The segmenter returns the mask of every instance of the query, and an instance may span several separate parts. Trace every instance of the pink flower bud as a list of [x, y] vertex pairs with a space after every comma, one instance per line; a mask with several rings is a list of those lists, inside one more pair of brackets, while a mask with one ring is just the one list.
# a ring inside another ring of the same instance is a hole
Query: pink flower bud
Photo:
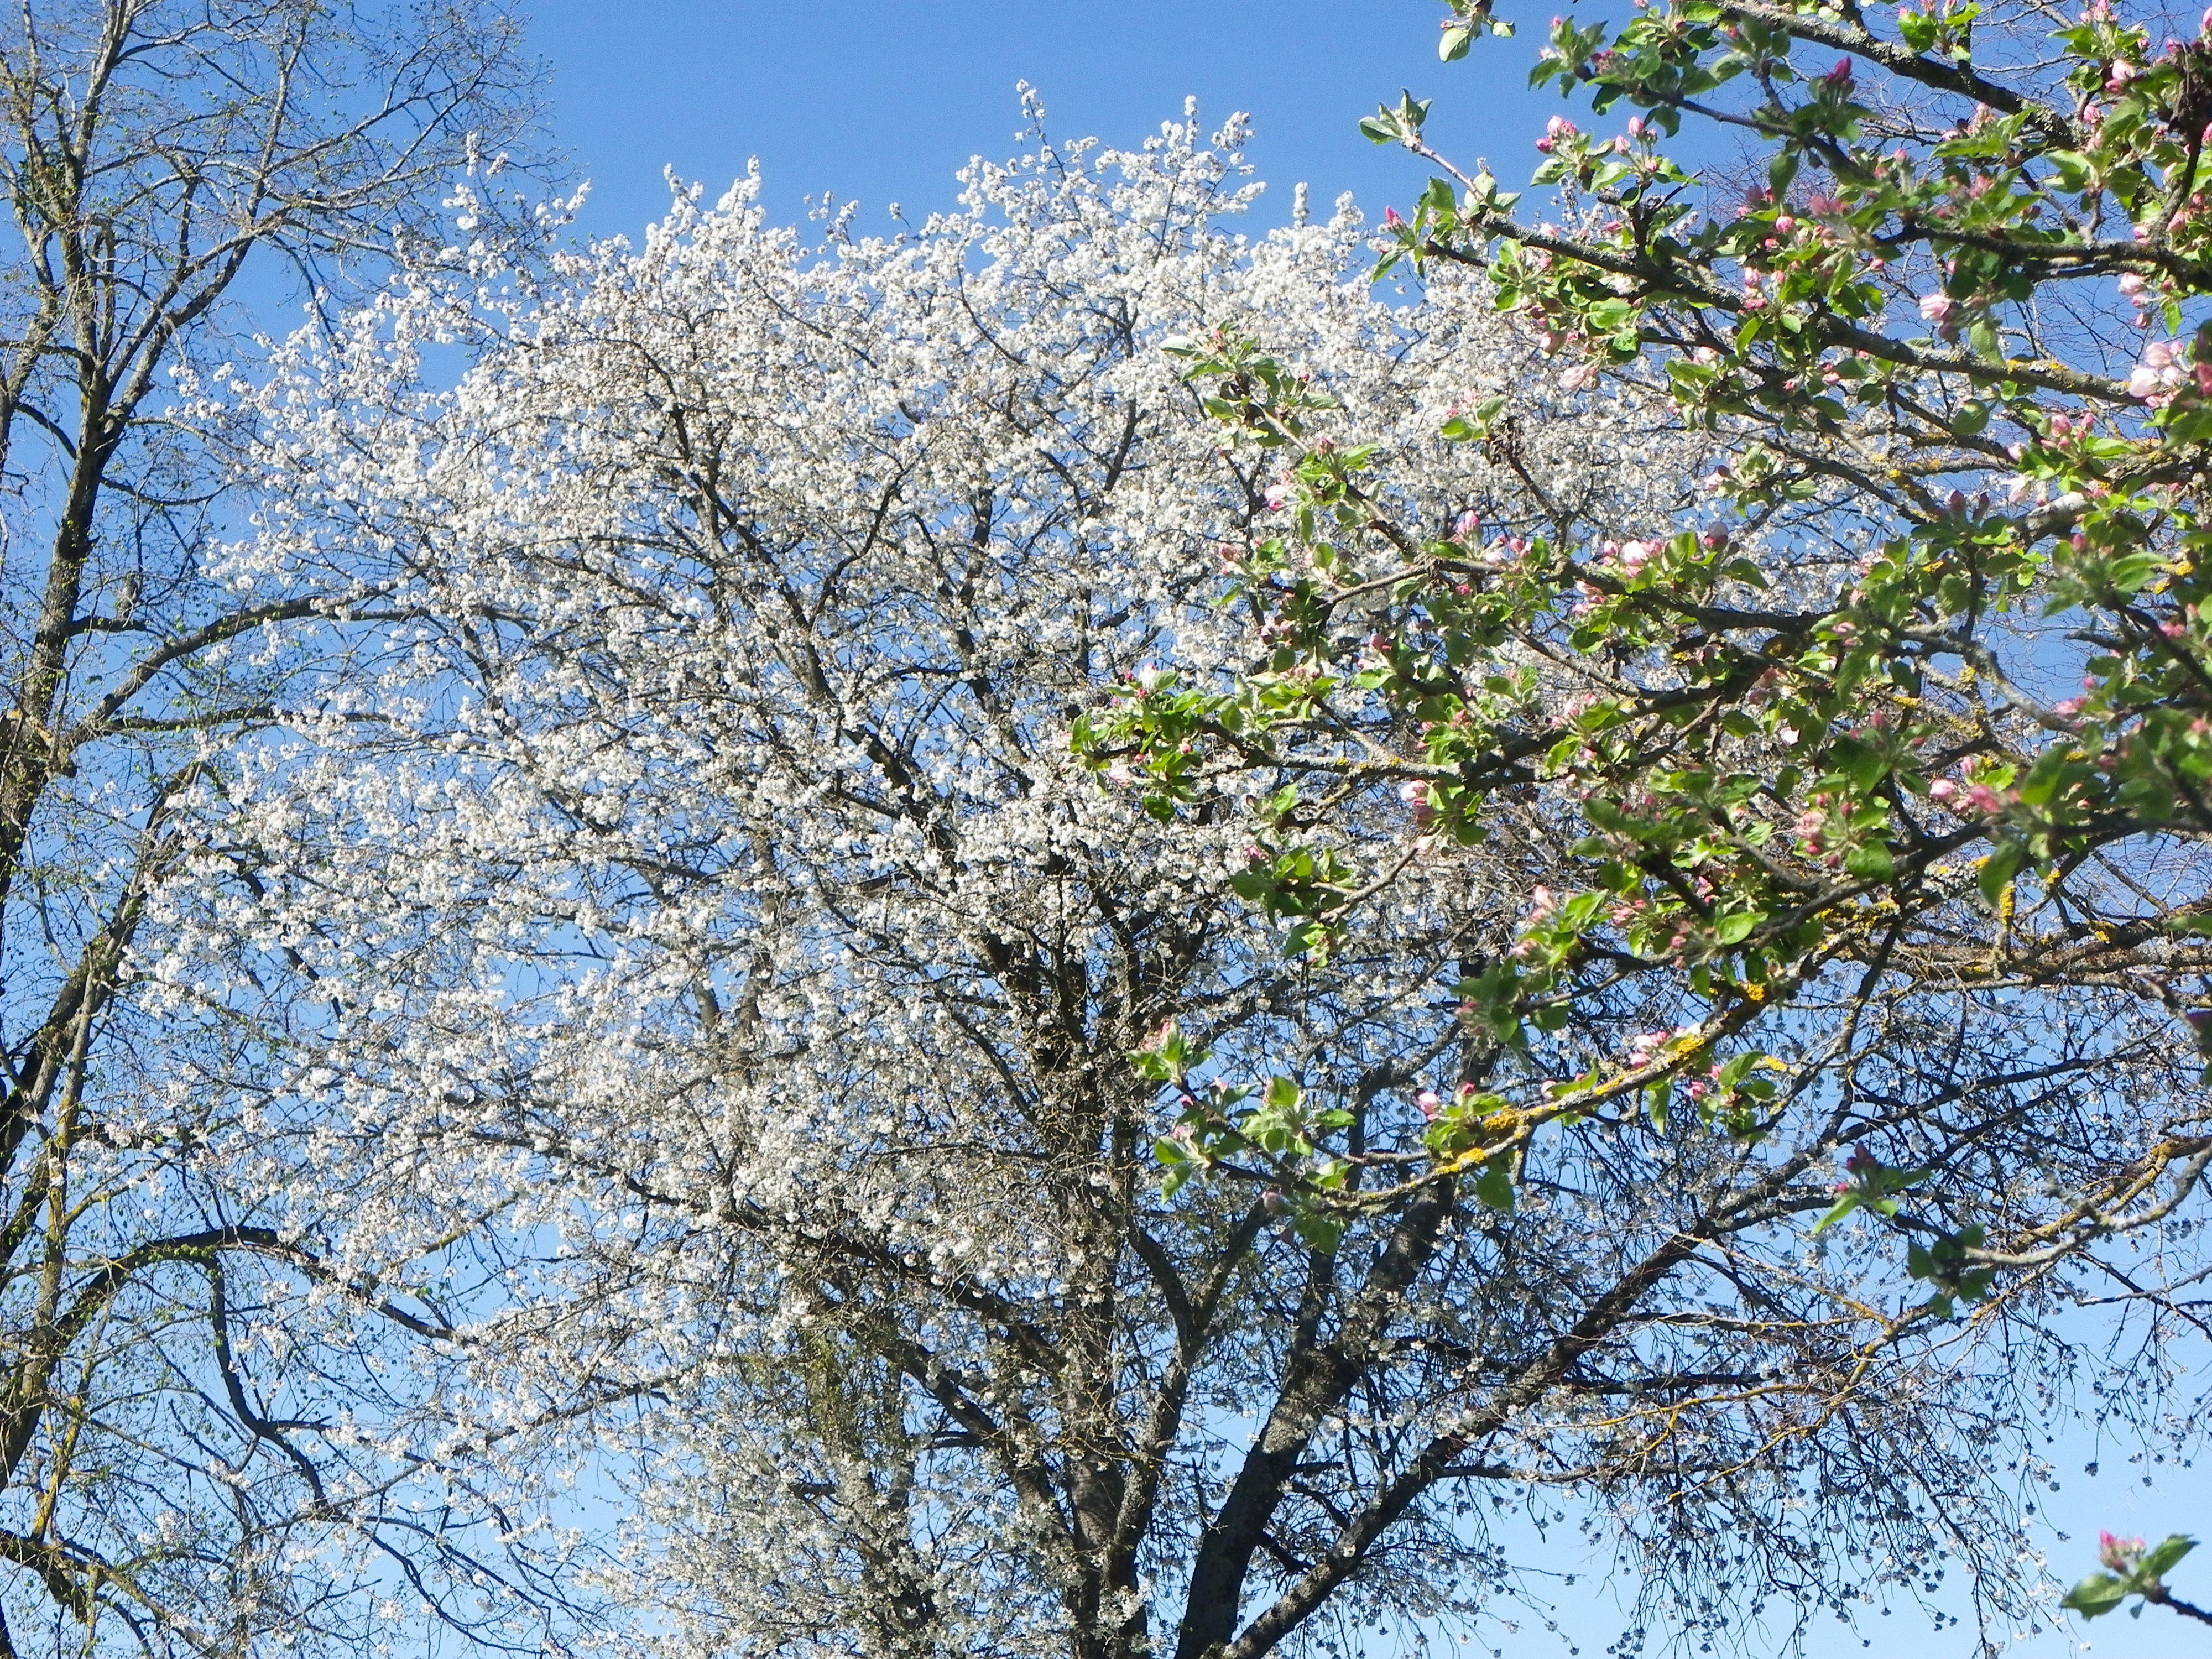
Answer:
[[1408, 808], [1416, 829], [1426, 829], [1436, 817], [1436, 807], [1428, 785], [1417, 781], [1402, 785], [1399, 792], [1400, 797]]

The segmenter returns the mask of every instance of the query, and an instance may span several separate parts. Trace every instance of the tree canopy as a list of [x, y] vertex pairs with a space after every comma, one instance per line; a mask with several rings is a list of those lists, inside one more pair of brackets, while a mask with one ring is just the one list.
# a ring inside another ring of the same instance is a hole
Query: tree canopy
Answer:
[[[1334, 212], [1249, 236], [1241, 119], [1207, 140], [1192, 109], [1136, 150], [1050, 140], [968, 173], [959, 208], [880, 238], [773, 228], [749, 179], [715, 203], [688, 191], [641, 243], [576, 247], [489, 178], [529, 102], [506, 36], [341, 37], [318, 10], [106, 11], [73, 71], [51, 29], [21, 38], [20, 361], [1, 378], [53, 457], [0, 786], [12, 1054], [1, 1538], [9, 1629], [95, 1653], [355, 1650], [374, 1622], [529, 1652], [1242, 1659], [1476, 1635], [1553, 1611], [1560, 1527], [1626, 1571], [1622, 1647], [1776, 1644], [1877, 1603], [2000, 1629], [2056, 1615], [2032, 1534], [2052, 1425], [2075, 1412], [2152, 1440], [2184, 1437], [2204, 1170], [2212, 661], [2196, 514], [2212, 386], [2197, 336], [2206, 46], [2092, 9], [2048, 46], [2044, 15], [1655, 0], [1615, 22], [1554, 22], [1534, 73], [1591, 105], [1535, 138], [1541, 208], [1433, 152], [1410, 93], [1364, 124], [1439, 173], [1407, 213]], [[220, 302], [252, 246], [314, 270], [392, 270], [237, 368]], [[2074, 1608], [2163, 1602], [2188, 1543], [2111, 1540]], [[193, 135], [217, 165], [149, 141], [105, 171], [56, 122], [81, 106]], [[389, 95], [288, 137], [296, 77]], [[1452, 0], [1444, 60], [1505, 29], [1486, 0]], [[116, 204], [43, 208], [59, 181], [130, 177]], [[219, 54], [167, 81], [150, 64], [181, 40]], [[82, 99], [106, 61], [142, 101]]]
[[[246, 1652], [253, 1643], [364, 1626], [357, 1572], [328, 1577], [298, 1547], [320, 1535], [344, 1471], [301, 1460], [283, 1419], [325, 1409], [311, 1380], [324, 1364], [352, 1371], [351, 1336], [289, 1369], [303, 1389], [280, 1405], [244, 1332], [266, 1317], [270, 1291], [318, 1267], [258, 1212], [255, 1194], [212, 1178], [202, 1150], [242, 1131], [239, 1099], [175, 1089], [190, 1034], [155, 1010], [132, 972], [156, 892], [189, 842], [179, 813], [227, 747], [344, 665], [328, 621], [356, 588], [298, 586], [280, 598], [240, 594], [210, 575], [207, 544], [251, 507], [234, 482], [236, 426], [196, 392], [251, 374], [256, 354], [246, 295], [349, 307], [392, 269], [395, 237], [430, 264], [450, 239], [451, 198], [513, 145], [519, 161], [535, 159], [534, 79], [508, 21], [478, 4], [336, 9], [307, 0], [26, 0], [0, 21], [0, 162], [15, 238], [0, 275], [0, 1653], [80, 1651], [88, 1641], [145, 1651]], [[484, 189], [486, 236], [506, 213]], [[190, 1059], [221, 1071], [221, 1042]]]
[[[1947, 940], [1919, 907], [1830, 925], [1863, 878], [1782, 840], [1766, 855], [1806, 914], [1747, 915], [1735, 865], [1593, 890], [1635, 823], [1585, 779], [1645, 752], [1650, 791], [1690, 795], [1684, 745], [1841, 743], [1801, 690], [1741, 690], [1769, 725], [1726, 727], [1608, 634], [1613, 596], [1559, 582], [1566, 557], [1706, 570], [1715, 662], [1731, 647], [1728, 583], [1818, 593], [1874, 548], [1868, 514], [1803, 496], [1701, 540], [1718, 437], [1652, 374], [1561, 380], [1487, 276], [1442, 259], [1410, 306], [1368, 291], [1369, 228], [1351, 211], [1245, 241], [1218, 222], [1243, 202], [1233, 127], [1208, 148], [1187, 121], [1133, 153], [1050, 143], [971, 177], [965, 207], [889, 240], [767, 228], [746, 185], [710, 209], [687, 197], [645, 244], [397, 287], [333, 348], [306, 345], [255, 403], [268, 510], [224, 574], [271, 597], [374, 566], [381, 654], [210, 787], [193, 879], [166, 890], [170, 994], [257, 1034], [258, 1178], [344, 1284], [375, 1284], [424, 1334], [382, 1437], [459, 1532], [538, 1512], [591, 1469], [629, 1506], [611, 1557], [501, 1531], [530, 1572], [580, 1571], [624, 1640], [696, 1651], [1261, 1654], [1357, 1649], [1367, 1627], [1472, 1628], [1541, 1595], [1532, 1528], [1571, 1517], [1638, 1570], [1629, 1642], [1802, 1620], [1881, 1590], [1921, 1594], [1960, 1554], [1991, 1610], [2032, 1611], [2016, 1487], [2045, 1474], [2024, 1429], [2095, 1372], [2061, 1336], [2070, 1247], [1997, 1281], [1972, 1249], [2103, 1183], [2162, 1205], [2180, 1168], [2121, 1169], [2168, 1132], [2188, 1065], [2121, 987], [2038, 1002], [1953, 884]], [[420, 364], [459, 343], [477, 365], [442, 392]], [[533, 1592], [519, 1566], [489, 1618], [521, 1619]], [[1685, 963], [1692, 902], [1723, 916]], [[1729, 781], [1747, 820], [1779, 809]]]
[[[1394, 864], [1358, 849], [1363, 817], [1403, 801], [1400, 848], [1479, 862], [1531, 794], [1550, 803], [1573, 877], [1532, 889], [1512, 947], [1461, 981], [1464, 1018], [1512, 1056], [1501, 1078], [1438, 1109], [1394, 1198], [1485, 1174], [1501, 1203], [1549, 1140], [1600, 1121], [1644, 1141], [1704, 1137], [1748, 1170], [1826, 1169], [1787, 1193], [1814, 1255], [1866, 1249], [1850, 1297], [1869, 1356], [1901, 1340], [2064, 1352], [2057, 1310], [2120, 1300], [2145, 1335], [2194, 1329], [2194, 1203], [2212, 1153], [2199, 1073], [2212, 1041], [2205, 987], [2208, 692], [2199, 503], [2212, 369], [2202, 366], [2203, 39], [2094, 3], [2077, 19], [1955, 8], [1682, 3], [1604, 21], [1554, 20], [1530, 79], [1583, 94], [1607, 132], [1557, 116], [1534, 143], [1546, 219], [1486, 171], [1457, 169], [1423, 137], [1429, 105], [1407, 94], [1362, 124], [1440, 169], [1409, 214], [1389, 216], [1378, 275], [1483, 272], [1495, 304], [1537, 331], [1562, 393], [1626, 384], [1665, 395], [1712, 446], [1698, 510], [1612, 524], [1413, 513], [1393, 459], [1267, 344], [1224, 331], [1189, 346], [1189, 374], [1243, 453], [1273, 458], [1281, 512], [1244, 550], [1229, 586], [1273, 629], [1268, 662], [1232, 681], [1131, 687], [1084, 738], [1096, 762], [1133, 769], [1164, 816], [1230, 811], [1255, 760], [1300, 781], [1238, 888], [1312, 955], [1343, 948], [1389, 904]], [[1251, 1104], [1200, 1100], [1186, 1111], [1175, 1172], [1278, 1182], [1304, 1212], [1330, 1220], [1377, 1201], [1344, 1187], [1342, 1139], [1313, 1133], [1283, 1142]], [[1510, 467], [1528, 437], [1524, 420], [1495, 397], [1469, 397], [1437, 429]], [[1469, 3], [1445, 20], [1447, 62], [1510, 24]]]

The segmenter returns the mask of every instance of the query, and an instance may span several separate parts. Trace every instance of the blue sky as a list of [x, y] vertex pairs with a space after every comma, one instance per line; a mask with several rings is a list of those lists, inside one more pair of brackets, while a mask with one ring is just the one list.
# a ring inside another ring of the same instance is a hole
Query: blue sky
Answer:
[[[1044, 95], [1054, 134], [1133, 145], [1194, 94], [1210, 129], [1234, 109], [1250, 112], [1258, 131], [1248, 154], [1271, 186], [1256, 215], [1261, 227], [1286, 218], [1295, 183], [1309, 182], [1317, 206], [1351, 189], [1371, 213], [1416, 194], [1425, 173], [1403, 151], [1371, 146], [1355, 133], [1356, 119], [1402, 87], [1437, 99], [1431, 134], [1455, 159], [1485, 156], [1509, 186], [1526, 179], [1534, 138], [1560, 100], [1524, 87], [1545, 11], [1522, 9], [1520, 39], [1482, 43], [1467, 61], [1447, 69], [1435, 58], [1437, 0], [1093, 0], [1081, 6], [1059, 0], [815, 0], [807, 5], [748, 0], [536, 0], [534, 41], [550, 65], [556, 130], [594, 188], [580, 228], [588, 234], [635, 234], [665, 209], [664, 166], [717, 193], [758, 157], [773, 218], [799, 220], [806, 198], [826, 191], [866, 204], [860, 227], [880, 227], [883, 204], [897, 201], [913, 218], [952, 204], [955, 171], [975, 153], [1004, 158], [1020, 120], [1014, 82], [1027, 79]], [[2170, 1530], [2212, 1531], [2212, 1482], [2202, 1470], [2145, 1469], [2082, 1437], [2061, 1446], [2062, 1490], [2045, 1496], [2054, 1562], [2070, 1577], [2092, 1565], [2099, 1527], [2157, 1537]], [[1891, 1659], [1971, 1659], [1971, 1623], [1935, 1636], [1903, 1609], [1814, 1644], [1819, 1658], [1869, 1652]], [[2084, 1629], [2099, 1659], [2160, 1659], [2212, 1650], [2202, 1629], [2154, 1613], [2138, 1623], [2118, 1616]], [[1511, 1644], [1516, 1654], [1601, 1654], [1621, 1623], [1609, 1605], [1584, 1598], [1559, 1610], [1565, 1639], [1528, 1631]], [[2212, 1601], [2212, 1559], [2195, 1559], [2177, 1573], [2178, 1589]], [[2065, 1638], [2047, 1637], [2012, 1650], [2025, 1659], [2056, 1659], [2073, 1650]]]
[[1528, 147], [1559, 97], [1525, 89], [1532, 35], [1485, 45], [1460, 65], [1438, 64], [1434, 1], [1097, 0], [1091, 4], [1005, 0], [815, 0], [806, 4], [741, 0], [538, 0], [531, 9], [538, 50], [550, 61], [559, 136], [594, 183], [585, 230], [633, 234], [663, 209], [665, 165], [718, 192], [758, 156], [773, 216], [797, 219], [805, 197], [829, 191], [876, 210], [896, 200], [913, 216], [953, 203], [953, 173], [972, 155], [1006, 156], [1020, 119], [1014, 83], [1025, 78], [1044, 95], [1054, 133], [1133, 145], [1195, 94], [1209, 131], [1233, 109], [1250, 112], [1259, 129], [1249, 155], [1271, 185], [1261, 222], [1285, 219], [1293, 184], [1307, 180], [1319, 205], [1349, 188], [1374, 208], [1416, 195], [1425, 175], [1412, 156], [1361, 140], [1355, 122], [1402, 87], [1438, 97], [1432, 130], [1455, 158], [1487, 155], [1509, 183], [1536, 159]]

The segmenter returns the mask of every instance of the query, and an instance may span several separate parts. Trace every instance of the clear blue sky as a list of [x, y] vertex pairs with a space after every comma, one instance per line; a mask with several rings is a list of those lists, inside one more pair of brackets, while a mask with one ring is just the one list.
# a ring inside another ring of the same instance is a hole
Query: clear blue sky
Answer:
[[[594, 187], [581, 227], [588, 234], [635, 234], [665, 209], [664, 167], [705, 185], [711, 198], [759, 157], [772, 217], [799, 220], [805, 198], [828, 191], [866, 204], [865, 228], [894, 200], [914, 218], [953, 203], [955, 171], [974, 154], [1006, 157], [1020, 120], [1014, 85], [1024, 78], [1042, 91], [1054, 133], [1133, 145], [1195, 94], [1209, 129], [1234, 109], [1249, 112], [1258, 128], [1249, 154], [1271, 186], [1257, 213], [1261, 226], [1286, 219], [1294, 184], [1309, 182], [1317, 208], [1348, 188], [1372, 214], [1416, 194], [1425, 173], [1402, 150], [1373, 147], [1355, 133], [1356, 119], [1402, 87], [1437, 98], [1430, 132], [1456, 159], [1486, 156], [1507, 185], [1520, 184], [1535, 158], [1529, 145], [1560, 100], [1524, 86], [1545, 12], [1524, 7], [1519, 39], [1482, 43], [1466, 62], [1447, 68], [1436, 61], [1436, 0], [1093, 0], [1081, 6], [1060, 0], [815, 0], [807, 5], [751, 0], [536, 0], [534, 40], [550, 65], [556, 131]], [[2212, 1534], [2212, 1480], [2201, 1470], [2143, 1472], [2083, 1439], [2062, 1459], [2063, 1490], [2044, 1498], [2052, 1523], [2072, 1536], [2049, 1549], [2069, 1577], [2092, 1565], [2099, 1527], [2157, 1537], [2172, 1529]], [[1892, 1619], [1869, 1618], [1861, 1636], [1819, 1640], [1818, 1659], [1869, 1652], [1886, 1659], [1972, 1659], [1971, 1623], [1936, 1637], [1901, 1608]], [[2086, 1629], [2098, 1659], [2160, 1659], [2212, 1652], [2204, 1632], [2154, 1611], [2139, 1622], [2114, 1616]], [[1619, 1613], [1568, 1591], [1561, 1639], [1528, 1630], [1510, 1642], [1512, 1656], [1565, 1655], [1570, 1640], [1595, 1659], [1620, 1629]], [[2193, 1559], [2175, 1576], [2183, 1593], [2212, 1600], [2212, 1559]], [[2059, 1659], [2069, 1643], [2049, 1636], [2012, 1650], [2024, 1659]]]
[[1559, 99], [1525, 89], [1531, 35], [1487, 44], [1457, 66], [1438, 64], [1434, 0], [1098, 0], [1080, 6], [1059, 0], [816, 0], [805, 4], [744, 0], [536, 0], [535, 40], [550, 65], [559, 136], [594, 183], [583, 228], [594, 234], [634, 233], [663, 208], [665, 165], [716, 194], [758, 156], [773, 215], [795, 220], [804, 198], [828, 191], [877, 210], [896, 200], [913, 216], [953, 204], [953, 173], [973, 155], [1008, 155], [1019, 118], [1014, 82], [1025, 78], [1044, 95], [1053, 132], [1133, 146], [1195, 94], [1209, 131], [1233, 109], [1250, 112], [1259, 130], [1249, 153], [1271, 185], [1261, 221], [1285, 219], [1293, 184], [1309, 181], [1317, 208], [1348, 188], [1374, 209], [1417, 194], [1425, 174], [1412, 156], [1360, 139], [1355, 122], [1402, 87], [1438, 96], [1432, 130], [1455, 159], [1486, 153], [1510, 183], [1536, 159], [1528, 146]]

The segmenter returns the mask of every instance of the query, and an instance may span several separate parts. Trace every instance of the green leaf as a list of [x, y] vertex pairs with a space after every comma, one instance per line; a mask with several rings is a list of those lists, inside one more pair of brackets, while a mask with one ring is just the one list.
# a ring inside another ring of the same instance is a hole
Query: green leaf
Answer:
[[2082, 1580], [2062, 1600], [2062, 1607], [2079, 1613], [2085, 1618], [2095, 1618], [2112, 1611], [2127, 1596], [2127, 1588], [2124, 1581], [2107, 1573], [2098, 1573]]
[[1847, 1192], [1832, 1205], [1814, 1224], [1810, 1231], [1811, 1235], [1817, 1236], [1860, 1207], [1863, 1202], [1862, 1195], [1856, 1192]]
[[1845, 857], [1845, 868], [1848, 873], [1862, 880], [1883, 881], [1891, 878], [1895, 872], [1894, 860], [1887, 848], [1881, 843], [1869, 843], [1852, 848]]
[[1278, 1075], [1270, 1078], [1263, 1091], [1262, 1102], [1266, 1107], [1279, 1111], [1288, 1111], [1297, 1109], [1303, 1098], [1303, 1091], [1291, 1079]]
[[1461, 25], [1444, 30], [1439, 42], [1438, 54], [1441, 61], [1447, 63], [1456, 61], [1466, 56], [1474, 34], [1474, 29], [1471, 26]]
[[2195, 1548], [2196, 1540], [2182, 1534], [2171, 1534], [2145, 1554], [2139, 1573], [2142, 1577], [2161, 1577]]
[[1594, 891], [1578, 894], [1560, 908], [1558, 924], [1560, 931], [1579, 935], [1589, 927], [1607, 904], [1609, 896], [1602, 892]]
[[1999, 902], [2001, 896], [2025, 862], [2027, 849], [2023, 843], [2014, 841], [2006, 841], [1996, 846], [1983, 862], [1978, 878], [1979, 889], [1985, 901], [1994, 908]]
[[2061, 784], [2065, 769], [2071, 757], [2067, 747], [2055, 744], [2045, 750], [2030, 767], [2018, 787], [2018, 797], [2023, 803], [2033, 805], [2045, 805], [2054, 798]]
[[1584, 325], [1592, 332], [1612, 333], [1632, 321], [1636, 314], [1635, 304], [1626, 299], [1615, 298], [1600, 301], [1588, 307]]
[[1474, 1195], [1485, 1206], [1500, 1212], [1510, 1212], [1514, 1207], [1515, 1195], [1510, 1175], [1503, 1158], [1487, 1164], [1474, 1185]]
[[1844, 774], [1860, 793], [1870, 793], [1880, 784], [1888, 769], [1888, 760], [1881, 750], [1847, 736], [1837, 738], [1831, 755], [1837, 769]]
[[2160, 427], [2170, 443], [2185, 443], [2199, 441], [2212, 434], [2212, 405], [2199, 401], [2170, 406], [2160, 421]]
[[2124, 594], [2131, 594], [2140, 590], [2150, 579], [2160, 563], [2160, 555], [2140, 550], [2113, 560], [2105, 571], [2105, 580], [2112, 588]]
[[1765, 913], [1754, 910], [1737, 912], [1720, 917], [1715, 923], [1714, 934], [1717, 942], [1724, 945], [1733, 945], [1747, 938], [1765, 918]]
[[2090, 189], [2094, 168], [2088, 158], [2079, 152], [2056, 150], [2046, 152], [2043, 159], [2053, 167], [2056, 173], [2055, 184], [2059, 191], [2071, 194], [2081, 194]]
[[1246, 900], [1256, 902], [1273, 890], [1274, 884], [1268, 873], [1260, 870], [1247, 870], [1233, 872], [1228, 880], [1232, 891]]

